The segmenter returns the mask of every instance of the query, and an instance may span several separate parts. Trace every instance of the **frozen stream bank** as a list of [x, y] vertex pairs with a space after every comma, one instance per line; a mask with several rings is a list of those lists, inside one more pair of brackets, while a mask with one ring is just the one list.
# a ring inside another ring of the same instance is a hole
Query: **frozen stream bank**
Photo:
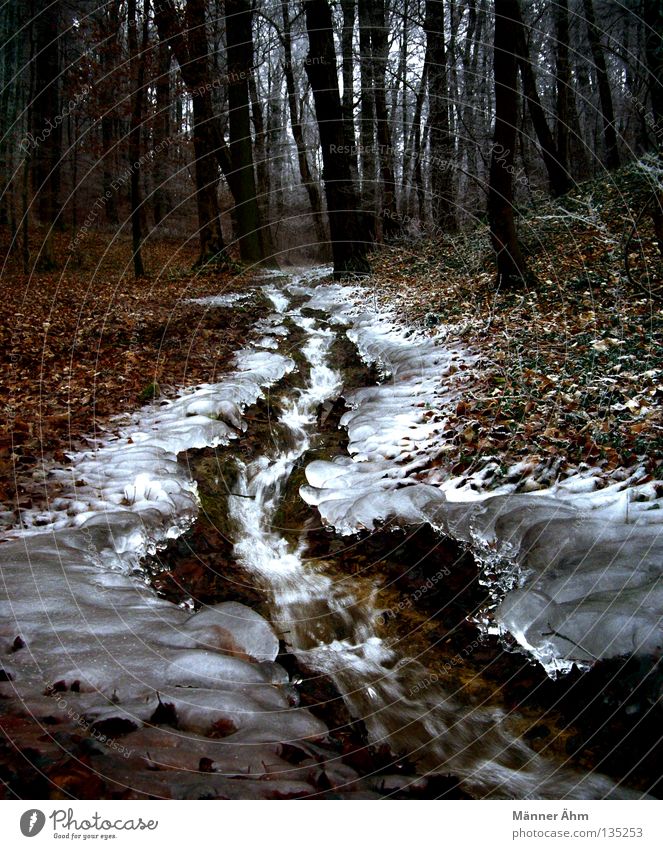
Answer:
[[[346, 394], [349, 456], [309, 463], [302, 495], [338, 533], [348, 535], [386, 522], [430, 524], [471, 545], [496, 574], [495, 593], [510, 589], [487, 627], [507, 630], [549, 670], [635, 650], [647, 654], [660, 651], [660, 520], [654, 487], [623, 482], [599, 491], [591, 472], [534, 494], [490, 489], [486, 478], [450, 482], [431, 461], [443, 444], [445, 405], [454, 402], [463, 386], [451, 380], [472, 357], [433, 340], [408, 337], [386, 317], [360, 311], [351, 288], [320, 286], [302, 278], [267, 291], [276, 311], [261, 321], [247, 350], [238, 354], [236, 371], [218, 385], [200, 387], [159, 408], [143, 411], [112, 442], [73, 459], [72, 469], [56, 474], [71, 479], [71, 492], [0, 548], [3, 564], [2, 638], [12, 647], [19, 636], [24, 646], [8, 655], [2, 692], [20, 700], [36, 716], [74, 710], [84, 723], [130, 753], [122, 762], [107, 752], [101, 765], [120, 783], [155, 788], [163, 795], [311, 795], [319, 790], [320, 762], [325, 762], [325, 781], [340, 792], [371, 794], [378, 790], [325, 750], [328, 728], [298, 703], [297, 691], [279, 663], [277, 631], [306, 665], [332, 677], [354, 716], [363, 718], [372, 740], [416, 757], [423, 772], [455, 772], [474, 796], [595, 798], [630, 794], [599, 774], [579, 774], [539, 756], [508, 730], [499, 711], [467, 705], [437, 683], [421, 688], [423, 670], [380, 639], [373, 624], [378, 611], [370, 599], [354, 600], [323, 570], [307, 562], [305, 542], [293, 546], [271, 522], [294, 465], [304, 457], [316, 432], [319, 405], [338, 397], [344, 382], [329, 355], [336, 325], [350, 336], [364, 358], [377, 362], [386, 376], [382, 383]], [[197, 515], [196, 489], [176, 457], [186, 449], [226, 444], [243, 432], [243, 411], [271, 385], [279, 399], [278, 437], [249, 463], [243, 463], [229, 504], [237, 559], [269, 589], [273, 602], [270, 624], [247, 607], [227, 602], [193, 614], [158, 598], [139, 579], [141, 558], [180, 533]], [[298, 361], [304, 386], [281, 397], [278, 385]], [[289, 325], [299, 328], [301, 351], [290, 350]]]

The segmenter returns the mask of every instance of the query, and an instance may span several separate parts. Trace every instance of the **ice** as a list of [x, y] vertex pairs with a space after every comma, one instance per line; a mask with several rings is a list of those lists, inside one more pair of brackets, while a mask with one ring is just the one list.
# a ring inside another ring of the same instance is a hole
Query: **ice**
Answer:
[[226, 690], [234, 688], [237, 684], [264, 685], [271, 685], [271, 681], [256, 664], [251, 664], [233, 657], [199, 649], [194, 651], [184, 651], [166, 667], [164, 676], [166, 683], [179, 686]]
[[[14, 700], [37, 716], [57, 715], [82, 717], [83, 725], [119, 718], [137, 729], [122, 740], [139, 733], [163, 701], [172, 704], [177, 713], [178, 743], [183, 752], [191, 735], [228, 736], [241, 729], [249, 730], [275, 745], [284, 739], [323, 738], [328, 729], [306, 710], [293, 707], [295, 700], [286, 671], [275, 663], [280, 643], [270, 624], [252, 609], [234, 601], [208, 606], [195, 615], [157, 597], [145, 583], [140, 566], [140, 559], [189, 527], [198, 511], [197, 487], [177, 458], [185, 450], [228, 442], [243, 432], [243, 409], [295, 367], [291, 358], [259, 348], [251, 340], [235, 357], [235, 369], [219, 382], [182, 390], [177, 398], [144, 407], [91, 449], [73, 454], [69, 468], [54, 469], [51, 477], [60, 490], [48, 509], [24, 510], [22, 528], [12, 529], [1, 546], [2, 580], [0, 587], [0, 650], [7, 652], [19, 634], [26, 647], [12, 654], [11, 680], [0, 684], [0, 696]], [[247, 746], [245, 758], [237, 758], [237, 770], [245, 775], [254, 762]], [[280, 324], [272, 323], [276, 336], [281, 333]]]
[[[510, 795], [528, 795], [534, 778], [549, 775], [530, 750], [501, 729], [502, 716], [471, 708], [468, 715], [441, 688], [408, 700], [400, 676], [410, 669], [375, 632], [372, 615], [357, 616], [358, 605], [271, 525], [285, 479], [313, 443], [318, 406], [341, 392], [341, 378], [327, 363], [333, 338], [329, 326], [346, 331], [364, 358], [378, 367], [383, 382], [347, 393], [350, 408], [341, 421], [349, 436], [349, 454], [331, 461], [309, 463], [302, 495], [339, 532], [349, 534], [386, 524], [427, 524], [470, 545], [492, 584], [492, 630], [507, 631], [551, 673], [631, 651], [661, 654], [661, 501], [658, 486], [635, 473], [609, 485], [593, 469], [559, 482], [552, 466], [546, 479], [530, 471], [537, 492], [515, 492], [515, 483], [491, 489], [489, 464], [468, 477], [452, 478], [440, 462], [447, 416], [471, 384], [472, 353], [447, 343], [443, 332], [431, 338], [404, 330], [391, 315], [368, 309], [364, 289], [316, 285], [312, 274], [300, 274], [287, 291], [328, 315], [329, 321], [303, 317], [296, 307], [287, 316], [308, 334], [303, 349], [311, 377], [296, 395], [280, 399], [291, 442], [247, 467], [240, 462], [237, 492], [253, 498], [230, 498], [229, 509], [244, 532], [234, 555], [274, 591], [273, 614], [281, 637], [296, 645], [294, 633], [306, 637], [298, 650], [307, 666], [334, 677], [355, 714], [365, 717], [373, 741], [388, 739], [397, 718], [407, 735], [419, 734], [436, 766], [463, 771], [469, 787]], [[198, 513], [197, 491], [176, 456], [187, 448], [228, 442], [243, 432], [243, 409], [295, 366], [274, 348], [289, 331], [282, 317], [290, 299], [274, 288], [269, 296], [277, 312], [261, 319], [226, 379], [184, 390], [177, 398], [146, 407], [93, 448], [72, 456], [70, 468], [53, 470], [60, 491], [47, 510], [24, 511], [25, 528], [1, 544], [0, 649], [7, 653], [19, 634], [27, 647], [11, 654], [11, 680], [0, 684], [0, 697], [12, 698], [40, 717], [73, 710], [88, 724], [122, 719], [136, 729], [123, 737], [136, 761], [150, 764], [144, 792], [152, 793], [163, 784], [164, 793], [245, 795], [249, 774], [270, 777], [249, 791], [258, 795], [284, 770], [283, 793], [309, 793], [305, 767], [288, 765], [280, 757], [279, 742], [290, 742], [312, 754], [328, 728], [299, 705], [297, 692], [278, 663], [279, 638], [270, 624], [254, 611], [234, 601], [205, 607], [194, 615], [157, 597], [143, 581], [139, 559], [188, 527]], [[231, 776], [242, 775], [242, 790], [233, 789], [224, 775], [166, 777], [154, 769], [159, 763], [194, 770], [203, 756]], [[125, 773], [107, 758], [108, 773], [137, 788], [142, 780], [134, 768]], [[508, 748], [532, 762], [531, 772], [504, 766]], [[608, 780], [590, 775], [586, 795], [612, 791]], [[331, 783], [354, 779], [344, 767], [326, 766]], [[319, 617], [332, 617], [332, 631], [315, 627]], [[165, 728], [150, 728], [160, 710]], [[466, 753], [480, 741], [481, 755]]]
[[[181, 392], [178, 397], [159, 406], [147, 406], [132, 417], [118, 432], [95, 448], [72, 456], [70, 469], [55, 469], [51, 476], [72, 490], [58, 499], [59, 509], [49, 510], [50, 522], [44, 524], [42, 511], [24, 511], [21, 517], [24, 526], [19, 533], [40, 533], [73, 525], [84, 527], [104, 549], [110, 546], [117, 555], [135, 553], [136, 557], [126, 557], [126, 567], [131, 568], [149, 545], [153, 547], [176, 534], [197, 514], [196, 486], [189, 478], [185, 468], [177, 464], [177, 455], [185, 450], [227, 444], [244, 428], [242, 410], [259, 398], [265, 388], [271, 386], [294, 368], [294, 361], [278, 353], [247, 348], [236, 354], [236, 369], [217, 384], [206, 384]], [[107, 540], [101, 544], [102, 526]], [[114, 565], [121, 567], [121, 557]]]
[[263, 291], [272, 303], [276, 312], [283, 312], [286, 308], [288, 306], [289, 300], [282, 290], [272, 287], [263, 287]]
[[261, 616], [251, 609], [237, 602], [225, 602], [197, 612], [182, 630], [182, 636], [191, 636], [200, 647], [208, 646], [217, 648], [227, 640], [227, 635], [231, 635], [237, 653], [246, 655], [258, 661], [272, 661], [276, 659], [279, 649], [278, 639], [271, 628]]
[[189, 299], [190, 302], [199, 304], [204, 306], [215, 307], [226, 307], [249, 299], [255, 296], [255, 292], [250, 290], [243, 292], [235, 292], [221, 295], [211, 296], [193, 299]]
[[[273, 661], [278, 655], [278, 639], [269, 624], [253, 610], [236, 602], [213, 605], [193, 615], [154, 595], [142, 581], [120, 572], [102, 571], [81, 542], [82, 528], [33, 535], [2, 545], [3, 581], [0, 603], [0, 642], [5, 653], [19, 634], [27, 646], [11, 655], [12, 680], [1, 685], [2, 695], [17, 699], [39, 715], [64, 715], [75, 708], [88, 724], [111, 718], [129, 719], [137, 728], [149, 721], [160, 701], [174, 704], [182, 746], [186, 747], [187, 733], [231, 733], [240, 728], [252, 728], [274, 743], [283, 740], [325, 736], [327, 728], [303, 709], [292, 709], [287, 673]], [[57, 681], [61, 692], [43, 695]]]
[[316, 507], [325, 523], [346, 535], [392, 523], [404, 525], [426, 523], [472, 546], [478, 560], [491, 575], [493, 596], [503, 599], [493, 612], [496, 629], [510, 633], [553, 675], [574, 665], [634, 652], [659, 653], [662, 641], [663, 498], [638, 468], [607, 482], [598, 470], [586, 469], [556, 481], [554, 465], [534, 470], [525, 464], [510, 470], [506, 478], [513, 481], [528, 473], [515, 492], [515, 484], [491, 485], [493, 462], [476, 463], [480, 470], [461, 478], [452, 478], [436, 460], [445, 449], [446, 418], [471, 384], [472, 352], [447, 342], [446, 329], [429, 338], [402, 327], [388, 311], [366, 310], [365, 290], [339, 285], [298, 286], [290, 291], [309, 296], [308, 307], [329, 313], [331, 320], [344, 326], [363, 359], [376, 365], [384, 378], [379, 385], [356, 389], [345, 396], [350, 409], [340, 420], [348, 432], [348, 456], [308, 463], [301, 497]]

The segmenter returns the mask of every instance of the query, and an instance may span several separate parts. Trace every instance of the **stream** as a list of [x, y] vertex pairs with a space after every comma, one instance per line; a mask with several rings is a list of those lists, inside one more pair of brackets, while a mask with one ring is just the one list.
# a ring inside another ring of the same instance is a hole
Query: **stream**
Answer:
[[[635, 766], [609, 764], [610, 735], [639, 731], [638, 746], [647, 745], [660, 699], [660, 491], [632, 476], [600, 488], [590, 469], [561, 482], [520, 489], [508, 481], [489, 490], [490, 463], [473, 478], [447, 482], [436, 456], [443, 442], [445, 405], [455, 404], [473, 362], [468, 352], [417, 336], [362, 308], [362, 294], [324, 284], [325, 269], [272, 277], [248, 296], [265, 298], [266, 313], [223, 380], [183, 390], [177, 397], [145, 407], [97, 446], [72, 456], [71, 468], [50, 468], [47, 482], [58, 488], [45, 507], [27, 511], [3, 539], [0, 633], [5, 649], [0, 678], [0, 717], [7, 736], [60, 759], [64, 750], [110, 784], [98, 792], [162, 798], [381, 798], [418, 792], [448, 777], [464, 798], [571, 799], [640, 798], [654, 785], [647, 772], [633, 785], [628, 774], [654, 752], [632, 747]], [[594, 674], [578, 672], [604, 657], [609, 681], [617, 675], [609, 663], [636, 651], [637, 680], [615, 707], [598, 692], [584, 692], [585, 739], [572, 740], [560, 704]], [[513, 707], [512, 683], [548, 694], [539, 706]], [[207, 299], [206, 309], [234, 309], [244, 294]], [[356, 360], [354, 378], [339, 352], [340, 339]], [[352, 746], [367, 756], [362, 761], [339, 740], [357, 726]], [[204, 480], [189, 462], [196, 453], [210, 466]], [[306, 696], [306, 678], [321, 684], [317, 697]], [[287, 500], [294, 503], [295, 522], [282, 520]], [[201, 575], [206, 588], [187, 585], [187, 574]], [[6, 779], [12, 788], [26, 781], [19, 770]], [[566, 756], [569, 746], [590, 753], [585, 758]], [[638, 555], [643, 568], [634, 571], [628, 559]], [[604, 757], [616, 779], [601, 773]], [[511, 640], [508, 655], [496, 638]], [[399, 588], [411, 572], [414, 585]]]
[[[273, 524], [290, 473], [315, 439], [318, 406], [340, 395], [344, 377], [331, 366], [329, 353], [334, 334], [326, 325], [293, 309], [286, 314], [307, 334], [302, 350], [309, 368], [306, 386], [292, 397], [280, 399], [284, 409], [274, 433], [282, 435], [277, 445], [248, 465], [242, 463], [236, 488], [243, 497], [229, 496], [229, 513], [238, 530], [233, 554], [248, 572], [256, 575], [272, 596], [272, 619], [291, 650], [306, 667], [331, 676], [353, 716], [363, 718], [373, 743], [386, 743], [393, 751], [407, 754], [423, 772], [453, 771], [475, 797], [506, 798], [597, 798], [612, 794], [612, 782], [600, 775], [576, 774], [539, 756], [507, 729], [504, 713], [498, 709], [463, 703], [460, 693], [447, 692], [436, 680], [432, 683], [421, 663], [401, 657], [376, 634], [375, 623], [380, 613], [370, 596], [359, 598], [308, 558], [305, 534], [298, 545], [292, 547]], [[280, 311], [287, 309], [280, 294], [274, 304]]]

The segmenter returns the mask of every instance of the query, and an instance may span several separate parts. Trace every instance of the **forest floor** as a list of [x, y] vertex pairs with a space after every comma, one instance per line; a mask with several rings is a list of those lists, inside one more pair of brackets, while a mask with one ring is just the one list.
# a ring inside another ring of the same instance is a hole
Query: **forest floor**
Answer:
[[[557, 458], [557, 469], [585, 464], [608, 471], [644, 465], [647, 475], [662, 477], [660, 451], [663, 432], [663, 290], [661, 259], [651, 216], [645, 213], [651, 191], [635, 165], [610, 178], [586, 183], [560, 201], [548, 201], [522, 213], [519, 229], [530, 267], [539, 282], [519, 290], [497, 291], [487, 229], [480, 225], [467, 234], [383, 246], [373, 255], [373, 274], [362, 283], [371, 289], [374, 301], [392, 309], [401, 321], [432, 333], [445, 326], [450, 339], [460, 339], [479, 354], [473, 390], [459, 404], [448, 428], [457, 450], [444, 458], [455, 474], [469, 470], [478, 458], [498, 457], [505, 470], [515, 462]], [[65, 263], [68, 234], [56, 234], [56, 248], [65, 270], [24, 275], [16, 254], [7, 260], [0, 314], [0, 394], [4, 401], [0, 427], [0, 502], [29, 507], [30, 494], [22, 484], [43, 459], [64, 461], [64, 451], [79, 448], [116, 414], [133, 410], [160, 393], [170, 394], [179, 386], [212, 381], [229, 363], [262, 308], [247, 300], [220, 311], [190, 303], [188, 299], [243, 290], [256, 274], [207, 270], [192, 272], [196, 246], [173, 239], [146, 243], [143, 256], [150, 276], [138, 282], [133, 279], [128, 238], [91, 237], [76, 267]]]
[[537, 282], [516, 290], [497, 291], [487, 226], [479, 226], [470, 233], [382, 247], [373, 260], [373, 275], [365, 281], [376, 303], [390, 307], [406, 325], [435, 334], [443, 324], [450, 340], [461, 340], [478, 354], [473, 391], [464, 396], [449, 424], [449, 436], [458, 449], [444, 458], [456, 474], [469, 470], [478, 458], [498, 457], [504, 469], [517, 462], [537, 464], [542, 458], [553, 459], [559, 472], [586, 464], [609, 472], [641, 466], [655, 479], [663, 476], [661, 453], [663, 430], [663, 265], [650, 210], [651, 188], [635, 165], [604, 179], [586, 183], [561, 200], [547, 202], [523, 211], [518, 226], [528, 264]]
[[[553, 457], [570, 469], [585, 463], [610, 473], [642, 464], [648, 476], [662, 478], [663, 300], [661, 289], [661, 260], [651, 219], [643, 213], [643, 191], [636, 171], [628, 167], [612, 180], [587, 184], [561, 201], [550, 202], [522, 215], [519, 226], [529, 263], [539, 282], [517, 291], [496, 291], [487, 231], [482, 225], [466, 235], [383, 246], [373, 255], [373, 275], [361, 283], [404, 324], [435, 334], [444, 326], [451, 340], [460, 340], [479, 354], [471, 392], [459, 403], [449, 426], [457, 450], [445, 457], [453, 472], [467, 471], [478, 457], [498, 456], [505, 469], [515, 462]], [[150, 276], [136, 283], [128, 266], [129, 240], [115, 239], [108, 250], [102, 237], [90, 240], [77, 267], [25, 276], [14, 256], [6, 266], [0, 317], [0, 396], [4, 402], [0, 426], [0, 501], [21, 508], [39, 495], [39, 482], [31, 479], [44, 460], [66, 463], [65, 454], [112, 425], [112, 416], [136, 409], [160, 393], [170, 395], [180, 386], [213, 381], [230, 366], [231, 355], [244, 344], [248, 330], [265, 309], [259, 298], [212, 311], [187, 299], [240, 291], [255, 282], [255, 274], [211, 271], [191, 272], [196, 252], [176, 240], [147, 243], [143, 252]], [[84, 737], [74, 727], [48, 749], [40, 723], [20, 715], [3, 718], [11, 744], [0, 758], [0, 779], [7, 764], [18, 773], [18, 795], [44, 797], [53, 783], [66, 796], [101, 798], [110, 792], [87, 765]], [[541, 680], [532, 688], [530, 679], [516, 676], [506, 698], [518, 705], [531, 692], [558, 705], [559, 692], [538, 670]], [[596, 711], [592, 707], [578, 727], [595, 744]], [[575, 715], [578, 676], [567, 680], [569, 711]], [[621, 727], [605, 722], [605, 747], [611, 750], [613, 734], [627, 736]], [[593, 704], [593, 679], [584, 676], [588, 704]], [[64, 258], [67, 235], [58, 233], [56, 247]], [[586, 768], [593, 768], [600, 756], [588, 749]], [[35, 785], [35, 768], [48, 778]], [[596, 672], [611, 680], [614, 669]], [[584, 737], [570, 746], [588, 746]], [[635, 760], [643, 754], [633, 743]], [[21, 757], [12, 749], [21, 743]], [[61, 747], [71, 754], [63, 761]]]
[[[143, 250], [145, 265], [153, 274], [137, 282], [127, 262], [131, 252], [126, 238], [112, 240], [102, 237], [88, 240], [85, 257], [75, 268], [24, 275], [18, 268], [18, 258], [12, 257], [6, 268], [0, 314], [0, 396], [4, 400], [0, 425], [0, 502], [29, 507], [30, 494], [25, 480], [45, 460], [64, 461], [64, 451], [76, 450], [109, 425], [109, 420], [116, 414], [133, 411], [160, 394], [169, 395], [182, 386], [212, 381], [228, 367], [233, 353], [242, 346], [247, 331], [262, 311], [261, 306], [245, 301], [227, 310], [212, 310], [187, 300], [243, 290], [252, 275], [208, 269], [191, 272], [196, 256], [193, 246], [183, 248], [180, 240], [147, 243]], [[64, 258], [68, 234], [56, 234], [56, 250]]]

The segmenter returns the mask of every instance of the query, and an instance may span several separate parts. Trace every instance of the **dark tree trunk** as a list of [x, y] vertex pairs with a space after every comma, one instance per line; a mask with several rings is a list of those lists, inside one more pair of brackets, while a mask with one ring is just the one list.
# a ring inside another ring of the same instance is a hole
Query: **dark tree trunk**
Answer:
[[556, 72], [555, 76], [556, 94], [556, 109], [555, 122], [557, 157], [560, 167], [565, 173], [569, 173], [569, 136], [571, 107], [569, 102], [573, 96], [571, 85], [569, 58], [569, 25], [568, 0], [557, 0], [553, 10], [555, 25], [556, 57]]
[[566, 171], [561, 165], [556, 145], [551, 131], [548, 125], [545, 112], [540, 101], [528, 46], [525, 27], [522, 17], [519, 2], [515, 0], [513, 4], [515, 18], [512, 22], [519, 65], [523, 86], [523, 93], [540, 147], [542, 156], [548, 176], [551, 193], [555, 196], [561, 196], [569, 190], [571, 182]]
[[356, 8], [357, 0], [341, 0], [341, 5], [343, 16], [343, 22], [341, 42], [342, 58], [342, 72], [343, 88], [342, 103], [346, 142], [350, 151], [350, 164], [353, 180], [357, 180], [358, 174], [354, 117], [354, 97], [353, 74], [354, 67], [353, 56], [353, 40], [356, 15]]
[[361, 200], [370, 239], [375, 241], [375, 224], [377, 184], [377, 170], [375, 152], [375, 122], [374, 79], [371, 43], [371, 23], [368, 4], [362, 0], [358, 4], [360, 57], [360, 127], [359, 131], [361, 176]]
[[606, 150], [606, 165], [608, 169], [619, 168], [620, 160], [617, 143], [617, 137], [613, 104], [605, 57], [600, 41], [600, 32], [596, 22], [594, 8], [592, 0], [583, 0], [588, 37], [598, 86]]
[[250, 121], [248, 81], [253, 54], [252, 29], [252, 12], [249, 0], [225, 0], [228, 81], [230, 150], [232, 166], [235, 176], [238, 195], [236, 213], [239, 231], [240, 256], [245, 262], [256, 263], [261, 262], [263, 258], [260, 236], [261, 225], [256, 193]]
[[31, 153], [32, 184], [35, 195], [35, 203], [41, 224], [46, 229], [40, 251], [39, 266], [45, 269], [55, 268], [52, 235], [60, 210], [59, 200], [62, 144], [62, 120], [60, 104], [60, 46], [61, 12], [59, 3], [52, 3], [48, 0], [37, 0], [34, 7], [35, 13], [33, 24], [34, 52], [34, 80], [30, 131], [34, 139], [38, 141]]
[[226, 258], [218, 198], [219, 175], [217, 162], [214, 154], [215, 138], [212, 122], [213, 112], [211, 93], [208, 89], [210, 75], [208, 58], [209, 50], [206, 29], [205, 0], [186, 0], [186, 20], [188, 48], [188, 72], [190, 76], [194, 124], [194, 144], [196, 185], [197, 191], [196, 195], [200, 233], [200, 250], [199, 265], [215, 260], [225, 264]]
[[327, 0], [306, 0], [305, 6], [309, 48], [306, 65], [306, 71], [313, 93], [324, 167], [323, 174], [330, 228], [335, 278], [341, 278], [349, 275], [370, 273], [367, 257], [368, 245], [355, 186], [352, 180], [349, 160], [345, 150], [345, 135], [341, 102], [338, 86], [337, 64], [334, 46], [331, 11]]
[[205, 27], [205, 0], [187, 0], [186, 11], [186, 31], [172, 0], [155, 0], [155, 20], [161, 41], [168, 44], [180, 67], [182, 78], [192, 97], [196, 192], [196, 201], [198, 218], [200, 253], [197, 264], [204, 264], [210, 261], [225, 262], [226, 258], [217, 193], [219, 178], [217, 159], [223, 158], [230, 172], [230, 154], [219, 141], [219, 134], [213, 123], [214, 115], [209, 84], [208, 48]]
[[510, 286], [523, 282], [526, 274], [525, 264], [517, 238], [514, 216], [513, 197], [513, 177], [518, 113], [517, 60], [514, 50], [513, 27], [518, 15], [517, 0], [495, 0], [494, 72], [495, 90], [495, 125], [491, 157], [488, 202], [488, 214], [492, 245], [496, 254], [498, 285]]
[[312, 214], [315, 236], [318, 246], [326, 244], [327, 236], [322, 216], [322, 201], [318, 183], [312, 178], [298, 107], [292, 60], [292, 39], [288, 3], [284, 1], [282, 6], [283, 26], [283, 36], [286, 86], [292, 134], [296, 145], [298, 164], [301, 182], [307, 192]]
[[382, 222], [383, 234], [387, 237], [395, 235], [401, 228], [398, 218], [396, 203], [394, 171], [394, 154], [389, 116], [386, 101], [385, 80], [388, 54], [387, 31], [384, 0], [369, 0], [371, 20], [371, 46], [373, 59], [374, 89], [374, 98], [382, 197], [380, 215]]
[[0, 224], [9, 226], [12, 233], [11, 244], [13, 250], [16, 246], [15, 239], [17, 233], [16, 224], [15, 191], [14, 180], [16, 176], [14, 159], [16, 144], [15, 134], [22, 123], [18, 119], [24, 107], [20, 93], [21, 80], [17, 73], [22, 63], [19, 59], [23, 45], [19, 45], [17, 39], [10, 37], [23, 26], [22, 13], [15, 4], [8, 4], [0, 9], [0, 29], [3, 46], [0, 58], [0, 218]]
[[[422, 153], [421, 136], [421, 126], [423, 106], [425, 98], [428, 69], [428, 64], [424, 62], [420, 84], [416, 99], [410, 135], [403, 166], [403, 205], [407, 216], [414, 214], [414, 199], [416, 191], [417, 200], [418, 218], [423, 223], [424, 204], [419, 202], [419, 187], [423, 193], [423, 178], [421, 164]], [[410, 174], [412, 182], [409, 184]]]
[[270, 224], [270, 208], [271, 186], [266, 145], [266, 135], [262, 105], [259, 98], [253, 69], [249, 76], [249, 89], [251, 100], [251, 110], [255, 134], [256, 173], [257, 187], [257, 200], [262, 226], [259, 233], [262, 255], [273, 267], [278, 267], [276, 261], [276, 250], [272, 236]]
[[663, 5], [660, 0], [644, 0], [643, 17], [645, 28], [645, 52], [648, 76], [648, 85], [654, 119], [655, 134], [657, 147], [661, 147], [663, 143], [663, 128], [661, 124], [663, 120]]
[[444, 37], [444, 11], [443, 0], [426, 0], [426, 13], [424, 25], [427, 41], [426, 53], [428, 69], [430, 160], [433, 220], [434, 226], [443, 232], [454, 232], [457, 228], [453, 187], [453, 172], [452, 165], [454, 154], [453, 142], [450, 134], [447, 59]]
[[141, 128], [143, 117], [145, 62], [148, 34], [148, 17], [149, 0], [145, 0], [143, 12], [143, 29], [141, 50], [139, 55], [137, 28], [136, 0], [127, 0], [128, 28], [128, 42], [133, 93], [132, 100], [131, 125], [128, 142], [129, 159], [131, 172], [130, 183], [131, 221], [134, 274], [137, 278], [145, 275], [142, 257], [141, 248], [143, 236], [142, 219], [143, 214], [140, 184], [140, 172]]
[[171, 133], [171, 91], [170, 78], [171, 56], [167, 45], [160, 41], [158, 46], [157, 57], [158, 62], [156, 86], [156, 114], [154, 124], [153, 144], [155, 168], [155, 185], [152, 204], [155, 227], [172, 211], [173, 204], [168, 184], [168, 180], [170, 176], [168, 146]]
[[[105, 215], [107, 222], [113, 225], [117, 225], [119, 221], [117, 207], [116, 191], [112, 187], [114, 176], [114, 163], [116, 158], [113, 151], [114, 147], [114, 127], [115, 107], [114, 98], [109, 97], [101, 103], [102, 116], [101, 120], [102, 142], [102, 181], [105, 198]], [[105, 32], [100, 33], [104, 43], [101, 49], [101, 64], [106, 84], [112, 86], [115, 71], [119, 63], [119, 41], [120, 19], [119, 0], [112, 0], [103, 11], [101, 21]]]
[[[479, 70], [480, 58], [484, 63], [488, 48], [485, 44], [486, 18], [486, 0], [470, 1], [468, 23], [463, 52], [463, 104], [460, 115], [460, 122], [463, 128], [462, 139], [462, 148], [459, 152], [459, 161], [464, 172], [461, 179], [467, 197], [463, 205], [470, 210], [474, 207], [477, 184], [481, 186], [479, 174], [480, 162], [478, 154], [478, 145], [475, 141], [476, 115], [482, 103], [486, 89], [486, 80]], [[481, 203], [486, 201], [482, 192]]]

